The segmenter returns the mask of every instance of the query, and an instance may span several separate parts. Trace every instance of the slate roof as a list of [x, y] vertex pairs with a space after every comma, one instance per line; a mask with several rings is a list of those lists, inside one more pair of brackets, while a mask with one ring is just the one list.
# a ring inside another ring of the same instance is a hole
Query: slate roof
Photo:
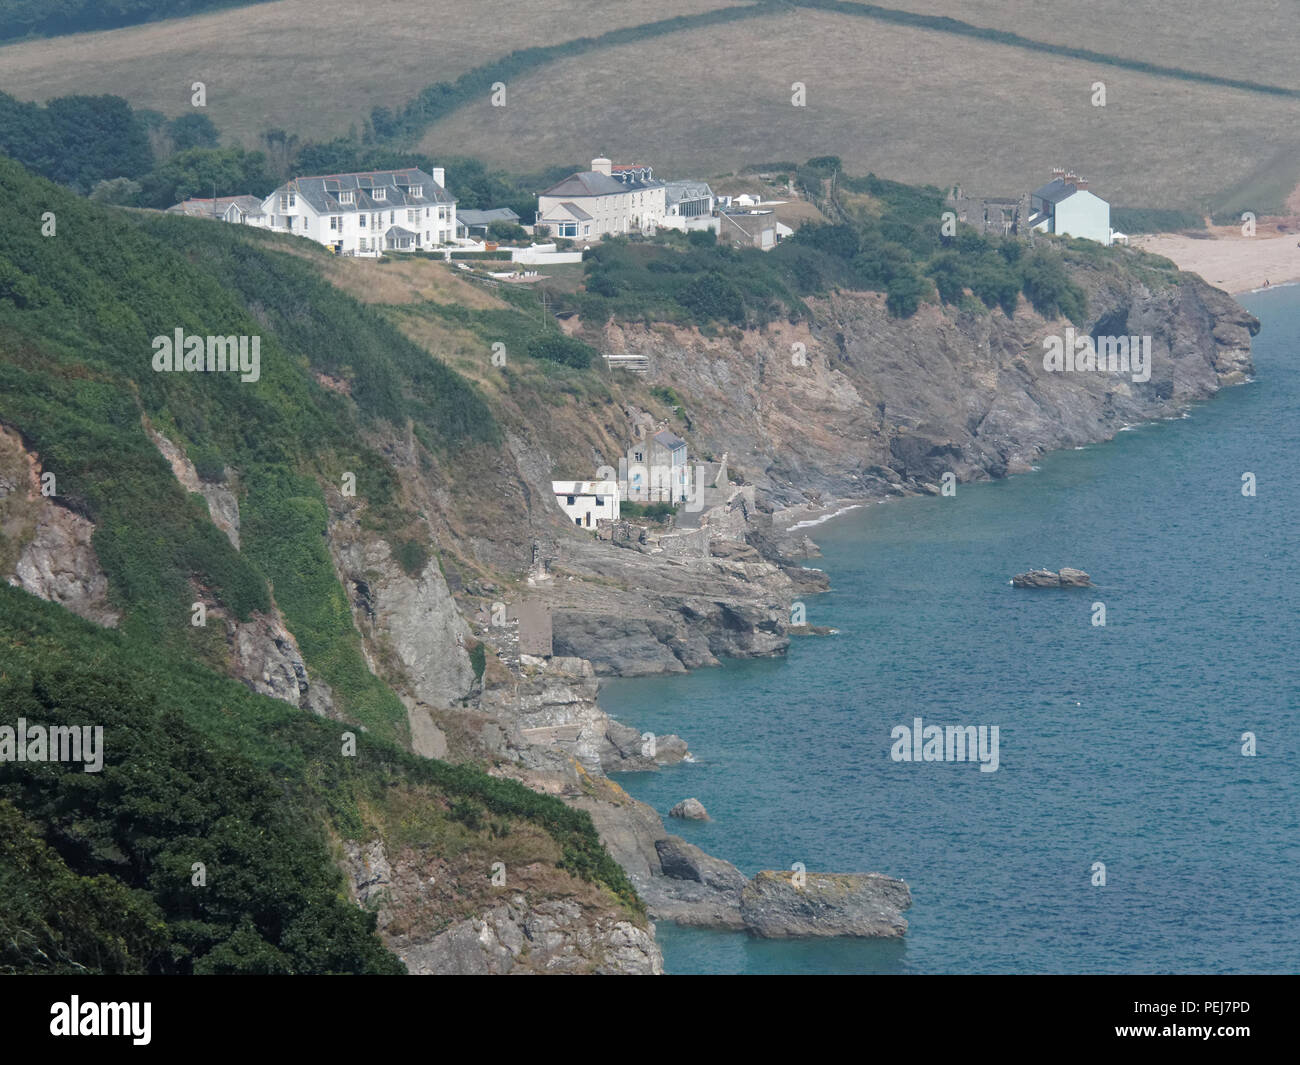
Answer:
[[667, 430], [661, 430], [654, 435], [655, 441], [671, 451], [686, 446], [686, 441]]
[[573, 174], [540, 194], [549, 197], [584, 197], [626, 193], [633, 186], [593, 170]]
[[485, 210], [463, 209], [457, 212], [458, 221], [466, 226], [485, 225], [500, 221], [515, 223], [519, 222], [519, 216], [511, 208], [497, 208]]
[[[570, 201], [566, 201], [558, 205], [558, 208], [562, 209], [567, 212], [573, 218], [580, 221], [589, 221], [594, 217]], [[542, 218], [543, 222], [547, 221], [547, 218]], [[553, 206], [552, 211], [556, 210]]]
[[1075, 193], [1078, 189], [1075, 185], [1066, 183], [1063, 179], [1058, 178], [1034, 190], [1033, 197], [1054, 204], [1062, 201]]
[[[383, 210], [414, 206], [449, 205], [457, 202], [430, 175], [417, 168], [408, 168], [403, 170], [297, 177], [271, 194], [277, 196], [290, 191], [295, 192], [320, 213], [345, 213], [359, 211]], [[353, 203], [342, 203], [338, 195], [345, 191], [353, 192]], [[385, 194], [382, 199], [374, 198], [372, 190], [382, 188]], [[423, 188], [423, 196], [415, 197], [407, 189]]]
[[167, 213], [176, 213], [194, 217], [220, 218], [232, 204], [236, 204], [247, 214], [258, 215], [262, 213], [262, 200], [252, 195], [241, 195], [215, 198], [191, 198], [167, 209]]

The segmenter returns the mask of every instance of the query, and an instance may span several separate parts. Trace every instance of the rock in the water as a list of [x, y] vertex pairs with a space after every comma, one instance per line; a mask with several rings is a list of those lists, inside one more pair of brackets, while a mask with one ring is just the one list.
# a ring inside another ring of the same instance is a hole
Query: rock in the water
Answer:
[[802, 873], [803, 885], [797, 887], [793, 873], [765, 871], [759, 873], [746, 885], [741, 895], [741, 916], [747, 930], [763, 938], [845, 936], [858, 937], [902, 937], [908, 926], [901, 912], [911, 905], [910, 891], [903, 881], [878, 874], [840, 874]]
[[668, 836], [655, 841], [655, 847], [664, 876], [672, 879], [694, 881], [718, 891], [739, 893], [748, 883], [743, 873], [730, 863], [709, 855], [698, 847], [675, 836]]
[[673, 806], [669, 812], [669, 816], [691, 820], [710, 820], [708, 813], [702, 803], [696, 798], [692, 797], [684, 800]]
[[1032, 570], [1013, 577], [1011, 582], [1015, 587], [1024, 588], [1065, 587], [1090, 587], [1091, 583], [1089, 575], [1081, 570], [1065, 567], [1058, 573], [1044, 569]]

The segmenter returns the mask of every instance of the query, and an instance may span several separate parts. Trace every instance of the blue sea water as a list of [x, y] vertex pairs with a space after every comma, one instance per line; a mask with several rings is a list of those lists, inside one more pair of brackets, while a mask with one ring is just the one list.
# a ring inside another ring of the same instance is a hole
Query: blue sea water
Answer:
[[[1105, 444], [1046, 456], [1038, 471], [994, 483], [959, 486], [955, 498], [916, 498], [855, 510], [813, 530], [834, 589], [806, 601], [809, 623], [839, 629], [834, 637], [797, 639], [785, 660], [734, 662], [684, 676], [609, 681], [601, 705], [626, 724], [687, 738], [697, 761], [650, 774], [622, 774], [619, 783], [663, 814], [682, 797], [698, 796], [714, 820], [670, 823], [670, 829], [750, 873], [803, 863], [809, 871], [875, 871], [905, 879], [914, 893], [903, 941], [756, 941], [744, 935], [657, 925], [669, 973], [1300, 972], [1300, 436], [1300, 287], [1243, 297], [1264, 326], [1254, 345], [1257, 379], [1192, 409], [1190, 417], [1141, 426]], [[928, 724], [999, 725], [1000, 768], [985, 774], [974, 763], [894, 762], [890, 730], [919, 716]], [[1085, 568], [1098, 586], [1090, 590], [1016, 591], [1007, 579], [1029, 567]], [[1092, 625], [1092, 603], [1105, 603], [1106, 626]], [[1242, 496], [1245, 472], [1257, 476], [1257, 496]], [[1246, 731], [1256, 735], [1257, 756], [1241, 753]], [[1106, 885], [1092, 884], [1095, 862], [1105, 863]]]

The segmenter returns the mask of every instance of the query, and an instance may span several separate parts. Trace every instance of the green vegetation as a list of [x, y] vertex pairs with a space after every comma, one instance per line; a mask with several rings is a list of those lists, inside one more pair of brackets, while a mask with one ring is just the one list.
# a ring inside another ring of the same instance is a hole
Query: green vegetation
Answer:
[[1129, 234], [1170, 232], [1205, 229], [1204, 216], [1192, 211], [1167, 209], [1111, 207], [1111, 228]]
[[0, 151], [35, 172], [84, 193], [103, 178], [137, 178], [150, 171], [154, 158], [145, 129], [124, 99], [113, 96], [70, 96], [51, 100], [46, 106], [22, 102], [0, 91]]
[[[387, 460], [360, 443], [365, 431], [405, 433], [407, 426], [431, 453], [495, 443], [501, 433], [481, 396], [453, 371], [430, 357], [381, 316], [332, 289], [299, 257], [283, 254], [266, 234], [176, 217], [125, 215], [97, 207], [0, 160], [0, 222], [9, 233], [0, 260], [0, 419], [18, 428], [56, 479], [60, 500], [96, 522], [94, 545], [126, 631], [220, 666], [226, 654], [220, 625], [190, 626], [190, 605], [196, 598], [242, 619], [271, 607], [271, 589], [312, 670], [334, 689], [343, 712], [379, 735], [400, 739], [408, 726], [402, 704], [366, 667], [348, 604], [325, 547], [325, 485], [340, 486], [343, 473], [354, 473], [363, 522], [397, 543], [411, 520], [396, 503], [395, 476]], [[187, 334], [260, 336], [260, 379], [244, 383], [234, 374], [154, 373], [151, 338], [171, 335], [177, 327]], [[215, 481], [234, 468], [241, 488], [242, 550], [238, 553], [212, 523], [200, 497], [187, 497], [141, 424], [144, 418], [186, 448], [203, 478]], [[41, 236], [41, 211], [56, 214], [57, 236]], [[322, 378], [341, 383], [351, 400], [321, 385]]]
[[620, 514], [623, 519], [640, 518], [658, 522], [662, 522], [673, 516], [676, 510], [675, 505], [665, 502], [656, 502], [643, 504], [629, 501], [620, 504]]
[[[608, 889], [632, 914], [641, 912], [634, 890], [602, 847], [587, 814], [476, 769], [422, 759], [358, 732], [355, 757], [343, 754], [343, 727], [250, 692], [237, 683], [122, 632], [104, 630], [6, 585], [0, 588], [0, 641], [7, 663], [0, 690], [9, 725], [20, 715], [33, 725], [103, 726], [104, 770], [94, 774], [62, 762], [0, 762], [0, 972], [301, 973], [396, 973], [402, 966], [375, 938], [375, 917], [349, 902], [330, 854], [329, 838], [366, 842], [375, 837], [376, 823], [417, 801], [421, 828], [401, 843], [427, 846], [444, 840], [446, 852], [481, 845], [524, 821], [537, 825], [552, 839], [556, 866]], [[203, 864], [204, 885], [195, 884], [195, 862]]]
[[0, 6], [0, 42], [31, 36], [53, 36], [122, 27], [160, 19], [173, 18], [229, 7], [248, 6], [268, 0], [5, 0]]
[[782, 317], [797, 320], [810, 314], [802, 299], [839, 288], [884, 292], [889, 313], [904, 318], [915, 314], [922, 302], [935, 299], [960, 306], [968, 289], [987, 307], [1013, 314], [1021, 292], [1045, 315], [1063, 314], [1080, 323], [1087, 312], [1084, 294], [1068, 277], [1058, 249], [1043, 247], [1029, 255], [1020, 240], [983, 237], [964, 226], [955, 237], [942, 236], [943, 195], [939, 190], [883, 180], [871, 175], [859, 179], [842, 175], [837, 157], [824, 155], [798, 167], [797, 183], [838, 223], [807, 223], [771, 252], [699, 242], [668, 231], [653, 239], [608, 238], [587, 252], [585, 292], [567, 298], [587, 321], [605, 321], [609, 316], [710, 326], [761, 326]]

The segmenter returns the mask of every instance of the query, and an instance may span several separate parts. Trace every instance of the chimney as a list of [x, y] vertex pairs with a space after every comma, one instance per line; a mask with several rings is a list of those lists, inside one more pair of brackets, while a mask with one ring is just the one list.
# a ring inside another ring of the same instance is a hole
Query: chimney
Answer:
[[606, 176], [612, 176], [612, 160], [605, 157], [597, 157], [592, 160], [591, 169]]
[[1057, 167], [1052, 167], [1052, 176], [1053, 180], [1060, 179], [1065, 180], [1066, 171], [1063, 168]]
[[1087, 179], [1081, 178], [1077, 178], [1075, 182], [1076, 189], [1080, 191], [1086, 190], [1088, 187], [1088, 183]]
[[436, 184], [445, 189], [445, 169], [441, 167], [432, 168], [431, 174]]
[[1068, 184], [1076, 184], [1078, 180], [1077, 175], [1071, 170], [1064, 175], [1064, 181]]

